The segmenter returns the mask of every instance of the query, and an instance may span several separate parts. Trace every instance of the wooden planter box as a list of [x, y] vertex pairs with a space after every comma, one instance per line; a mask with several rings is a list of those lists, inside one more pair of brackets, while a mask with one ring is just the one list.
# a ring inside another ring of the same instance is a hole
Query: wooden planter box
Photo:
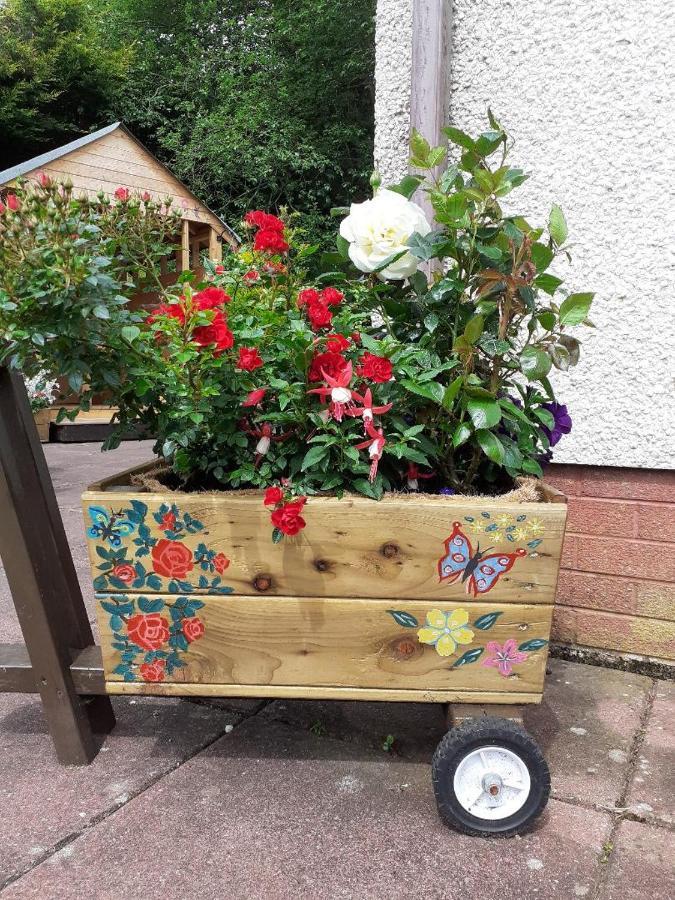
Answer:
[[260, 493], [193, 494], [143, 493], [130, 486], [129, 472], [94, 485], [82, 496], [108, 692], [113, 693], [324, 698], [477, 703], [537, 703], [541, 697], [566, 515], [565, 497], [548, 488], [542, 503], [473, 502], [441, 496], [397, 495], [376, 502], [363, 498], [311, 498], [306, 507], [307, 527], [297, 536], [273, 545], [268, 511]]
[[40, 441], [46, 444], [50, 439], [50, 424], [54, 419], [56, 414], [56, 410], [50, 407], [34, 411], [33, 416]]

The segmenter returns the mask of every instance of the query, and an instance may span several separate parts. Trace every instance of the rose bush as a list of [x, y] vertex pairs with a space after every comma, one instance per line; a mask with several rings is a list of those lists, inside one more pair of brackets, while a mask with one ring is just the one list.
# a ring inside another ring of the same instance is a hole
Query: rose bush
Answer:
[[[323, 253], [304, 241], [299, 217], [252, 211], [242, 224], [247, 239], [220, 264], [206, 263], [206, 280], [199, 284], [188, 274], [165, 293], [158, 307], [117, 338], [118, 319], [110, 325], [117, 369], [112, 377], [90, 366], [87, 391], [109, 388], [118, 407], [119, 432], [106, 443], [115, 447], [120, 432], [140, 423], [156, 436], [156, 452], [172, 465], [171, 483], [185, 490], [251, 487], [264, 489], [275, 540], [295, 535], [305, 526], [305, 500], [316, 493], [355, 491], [377, 499], [387, 490], [499, 493], [509, 489], [518, 475], [540, 476], [553, 447], [572, 427], [567, 407], [556, 399], [549, 375], [553, 368], [565, 371], [579, 360], [580, 343], [570, 329], [586, 324], [593, 294], [566, 291], [555, 261], [569, 255], [563, 211], [553, 205], [546, 230], [503, 208], [501, 200], [526, 180], [523, 170], [508, 165], [508, 137], [492, 116], [489, 130], [475, 138], [448, 127], [453, 158], [439, 177], [434, 176], [448, 152], [413, 134], [412, 174], [388, 188], [375, 187], [375, 196], [344, 211], [335, 253]], [[181, 579], [194, 567], [190, 550], [175, 542], [161, 539], [151, 551], [155, 573]], [[14, 329], [12, 338], [21, 356], [39, 362], [54, 339], [65, 354], [56, 317], [43, 331], [44, 345], [30, 341], [30, 354]], [[436, 218], [433, 226], [410, 198], [419, 190], [427, 193]], [[108, 341], [97, 328], [88, 351]], [[177, 523], [165, 520], [169, 532]]]

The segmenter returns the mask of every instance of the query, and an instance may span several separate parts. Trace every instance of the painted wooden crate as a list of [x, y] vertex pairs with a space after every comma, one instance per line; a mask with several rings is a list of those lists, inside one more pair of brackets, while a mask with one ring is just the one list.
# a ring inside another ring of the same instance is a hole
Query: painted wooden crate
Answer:
[[306, 508], [307, 527], [297, 536], [273, 545], [269, 517], [260, 493], [195, 494], [141, 493], [130, 486], [130, 472], [93, 486], [82, 496], [108, 692], [112, 693], [331, 698], [441, 702], [528, 703], [540, 701], [566, 515], [565, 497], [547, 489], [545, 503], [472, 502], [441, 496], [396, 495], [377, 503], [362, 497], [312, 498]]

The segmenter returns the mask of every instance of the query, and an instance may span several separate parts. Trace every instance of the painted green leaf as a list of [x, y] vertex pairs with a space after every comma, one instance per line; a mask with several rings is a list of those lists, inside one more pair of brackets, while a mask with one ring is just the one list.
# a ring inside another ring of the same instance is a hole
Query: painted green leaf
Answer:
[[414, 616], [407, 612], [399, 610], [390, 609], [386, 611], [391, 615], [400, 626], [412, 628], [418, 626], [418, 621]]
[[138, 604], [140, 610], [145, 613], [152, 613], [159, 612], [164, 606], [164, 601], [160, 598], [139, 597]]
[[498, 617], [502, 615], [502, 611], [496, 611], [481, 616], [473, 623], [475, 628], [482, 630], [487, 630], [493, 627]]
[[542, 648], [548, 644], [548, 640], [537, 638], [531, 639], [520, 644], [518, 650], [525, 652], [530, 652], [538, 650]]
[[467, 664], [474, 663], [483, 654], [483, 648], [475, 648], [465, 652], [453, 665], [452, 668], [455, 668], [463, 666]]

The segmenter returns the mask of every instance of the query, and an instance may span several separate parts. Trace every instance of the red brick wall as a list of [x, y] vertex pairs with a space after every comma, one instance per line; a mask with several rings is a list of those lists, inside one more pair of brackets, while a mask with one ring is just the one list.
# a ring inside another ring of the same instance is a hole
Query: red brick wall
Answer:
[[563, 465], [552, 465], [547, 472], [545, 479], [567, 495], [569, 504], [567, 528], [554, 618], [553, 639], [561, 642], [675, 660], [675, 472], [666, 471]]

